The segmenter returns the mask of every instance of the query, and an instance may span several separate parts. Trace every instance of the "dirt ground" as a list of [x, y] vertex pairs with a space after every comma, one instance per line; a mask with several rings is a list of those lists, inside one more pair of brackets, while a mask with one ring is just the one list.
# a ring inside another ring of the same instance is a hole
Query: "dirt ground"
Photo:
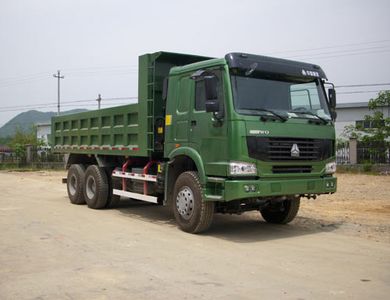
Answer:
[[332, 195], [323, 195], [314, 200], [302, 201], [299, 216], [295, 221], [295, 225], [302, 225], [313, 229], [313, 225], [324, 229], [331, 228], [340, 233], [359, 236], [368, 239], [390, 243], [390, 176], [384, 176], [345, 174], [338, 174], [338, 192]]
[[289, 225], [274, 225], [265, 223], [255, 211], [240, 216], [216, 215], [212, 228], [206, 234], [198, 235], [187, 234], [178, 230], [168, 209], [137, 201], [125, 200], [114, 210], [91, 210], [84, 206], [71, 205], [67, 199], [66, 187], [60, 183], [66, 172], [0, 172], [0, 299], [330, 299], [387, 299], [390, 291], [390, 176], [338, 174], [338, 192], [333, 195], [321, 196], [315, 200], [303, 200], [298, 217]]

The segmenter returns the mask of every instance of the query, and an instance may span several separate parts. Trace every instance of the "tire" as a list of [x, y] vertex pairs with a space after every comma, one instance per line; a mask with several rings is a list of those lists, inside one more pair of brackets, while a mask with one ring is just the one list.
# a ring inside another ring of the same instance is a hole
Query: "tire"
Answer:
[[186, 232], [193, 233], [200, 233], [206, 231], [211, 225], [214, 213], [214, 202], [205, 202], [202, 198], [202, 191], [200, 181], [197, 172], [192, 171], [188, 171], [183, 173], [177, 178], [174, 189], [174, 197], [172, 203], [172, 207], [176, 221], [180, 229]]
[[103, 208], [107, 205], [109, 193], [109, 185], [107, 176], [103, 168], [101, 168], [96, 165], [92, 165], [87, 168], [85, 173], [84, 190], [84, 197], [87, 204], [89, 208], [95, 209], [99, 209]]
[[286, 200], [277, 204], [268, 206], [264, 208], [260, 211], [262, 216], [267, 223], [282, 224], [286, 224], [292, 221], [296, 216], [298, 212], [300, 204], [300, 198], [292, 198], [287, 200]]
[[86, 202], [84, 196], [83, 190], [84, 190], [85, 168], [83, 165], [79, 164], [72, 164], [68, 170], [67, 179], [67, 192], [71, 203], [79, 205], [87, 203]]

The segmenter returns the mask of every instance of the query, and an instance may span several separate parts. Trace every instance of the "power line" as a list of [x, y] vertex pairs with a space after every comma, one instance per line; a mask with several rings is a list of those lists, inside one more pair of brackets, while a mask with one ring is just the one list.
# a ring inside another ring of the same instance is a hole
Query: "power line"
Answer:
[[386, 40], [381, 40], [365, 42], [356, 43], [352, 43], [336, 45], [322, 47], [314, 48], [298, 49], [292, 50], [276, 51], [270, 52], [267, 54], [278, 54], [296, 52], [303, 52], [319, 50], [330, 49], [335, 48], [339, 48], [353, 46], [366, 45], [370, 44], [385, 43], [390, 42], [390, 40], [388, 39]]
[[[14, 108], [27, 107], [32, 107], [44, 105], [52, 105], [57, 104], [54, 102], [45, 102], [47, 103], [42, 103], [25, 105], [7, 106], [0, 107], [0, 111], [2, 109]], [[107, 101], [129, 100], [135, 100], [139, 98], [135, 96], [131, 96], [129, 97], [122, 97], [106, 98], [102, 98], [102, 100]], [[76, 103], [89, 102], [93, 102], [97, 100], [95, 99], [81, 99], [79, 100], [74, 100], [62, 101], [62, 103]]]
[[382, 91], [385, 92], [390, 91], [388, 90], [373, 90], [369, 91], [359, 91], [343, 92], [339, 92], [336, 94], [354, 94], [369, 93], [377, 93]]
[[[71, 73], [88, 72], [88, 70], [96, 70], [96, 72], [100, 72], [99, 70], [101, 70], [101, 72], [109, 71], [114, 71], [117, 69], [122, 69], [129, 70], [136, 69], [137, 71], [137, 65], [118, 65], [116, 66], [96, 66], [92, 67], [70, 68], [62, 68], [62, 70], [68, 72], [66, 73]], [[43, 72], [27, 74], [19, 76], [13, 76], [4, 78], [0, 78], [0, 83], [4, 81], [24, 79], [28, 79], [31, 77], [35, 77], [39, 75], [44, 75], [48, 76], [49, 73], [50, 75], [50, 71], [46, 71], [44, 72]], [[106, 69], [113, 69], [111, 70], [104, 70]], [[116, 70], [119, 71], [121, 70]]]
[[28, 74], [20, 76], [16, 76], [4, 78], [0, 78], [0, 82], [12, 80], [21, 80], [33, 78], [38, 76], [39, 77], [46, 75], [47, 77], [48, 72], [40, 72], [38, 73]]
[[[32, 107], [24, 109], [18, 108], [14, 109], [0, 110], [0, 113], [9, 112], [21, 112], [26, 110], [27, 109], [31, 110], [32, 109], [36, 109], [56, 107], [56, 104], [51, 104], [49, 105], [48, 105]], [[133, 104], [135, 103], [129, 103], [119, 102], [121, 103], [102, 104], [102, 106], [111, 107], [122, 105], [126, 105]], [[73, 104], [62, 104], [61, 107], [80, 107]], [[96, 107], [96, 104], [83, 104], [82, 108], [83, 107]]]
[[[307, 60], [311, 59], [315, 59], [317, 60], [333, 58], [340, 57], [362, 55], [368, 54], [383, 53], [390, 52], [390, 48], [389, 50], [373, 51], [371, 51], [355, 53], [354, 52], [346, 54], [342, 54], [326, 56], [317, 56], [319, 57], [313, 56], [303, 56], [300, 58]], [[288, 58], [287, 56], [286, 58]]]
[[[356, 49], [347, 49], [327, 52], [306, 54], [302, 54], [291, 56], [288, 57], [291, 58], [302, 57], [311, 56], [311, 57], [318, 56], [329, 55], [336, 54], [340, 53], [340, 54], [359, 53], [362, 51], [366, 51], [366, 52], [363, 53], [379, 52], [377, 51], [381, 49], [385, 50], [389, 50], [390, 45], [386, 45], [388, 46], [380, 46], [364, 48]], [[375, 50], [373, 51], [367, 51], [368, 50]]]
[[[77, 71], [69, 72], [67, 76], [68, 79], [74, 79], [95, 76], [119, 76], [131, 74], [137, 74], [137, 69], [133, 68], [123, 67], [120, 69], [107, 69], [109, 70], [100, 69], [97, 66], [96, 70], [87, 71], [89, 70], [81, 71]], [[37, 81], [46, 79], [50, 78], [47, 71], [39, 73], [17, 77], [13, 77], [5, 78], [0, 79], [0, 87], [8, 87], [16, 85], [29, 83], [33, 81]]]
[[[27, 109], [35, 109], [39, 108], [52, 107], [56, 105], [56, 103], [54, 102], [49, 102], [45, 103], [33, 104], [28, 105], [24, 105], [10, 106], [0, 107], [0, 112], [15, 111], [21, 111]], [[139, 97], [132, 96], [130, 97], [122, 97], [102, 98], [103, 101], [107, 101], [108, 101], [112, 104], [116, 105], [119, 103], [114, 103], [112, 102], [127, 100], [137, 100], [138, 98]], [[96, 99], [79, 99], [81, 100], [61, 101], [62, 106], [75, 106], [73, 105], [79, 103], [92, 102], [96, 102]], [[88, 104], [83, 104], [83, 106], [90, 105]], [[103, 102], [101, 103], [105, 105], [107, 105]]]
[[131, 69], [137, 69], [137, 67], [139, 66], [131, 64], [133, 65], [126, 65], [108, 66], [97, 66], [89, 67], [71, 68], [63, 68], [68, 72], [83, 72], [86, 70], [95, 70], [114, 69], [124, 69], [122, 68]]
[[365, 84], [359, 84], [345, 85], [335, 86], [335, 88], [343, 88], [358, 87], [362, 87], [379, 86], [385, 86], [390, 85], [390, 83], [369, 83]]
[[35, 81], [39, 81], [47, 79], [51, 78], [50, 77], [49, 75], [44, 75], [46, 76], [40, 76], [29, 78], [22, 79], [10, 81], [9, 82], [5, 82], [1, 83], [0, 81], [0, 88], [3, 87], [9, 87], [22, 84], [27, 84]]
[[[57, 104], [54, 102], [44, 102], [46, 103], [41, 103], [22, 105], [6, 106], [0, 107], [0, 112], [11, 111], [16, 111], [22, 108], [29, 109], [51, 107]], [[346, 85], [334, 86], [337, 88], [364, 87], [381, 86], [385, 86], [390, 85], [390, 83], [368, 83], [364, 84], [360, 84]], [[136, 96], [128, 96], [126, 97], [118, 97], [102, 98], [102, 104], [105, 104], [105, 102], [113, 102], [125, 100], [136, 100], [139, 98]], [[71, 106], [78, 103], [84, 105], [88, 105], [88, 102], [92, 102], [96, 103], [96, 99], [79, 99], [77, 100], [65, 100], [60, 102], [63, 104], [72, 104]], [[338, 92], [338, 94], [345, 94], [370, 93], [383, 91], [385, 90], [375, 90], [371, 91], [356, 91]]]

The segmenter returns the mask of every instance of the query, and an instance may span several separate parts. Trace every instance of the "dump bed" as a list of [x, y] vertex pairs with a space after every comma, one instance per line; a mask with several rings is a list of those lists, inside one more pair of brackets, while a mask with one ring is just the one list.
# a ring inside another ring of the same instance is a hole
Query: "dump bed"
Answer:
[[161, 134], [161, 129], [164, 125], [165, 111], [165, 105], [162, 98], [163, 82], [172, 67], [210, 59], [205, 57], [164, 52], [151, 53], [139, 56], [138, 103], [75, 114], [52, 117], [52, 145], [55, 152], [62, 153], [71, 153], [132, 156], [152, 156], [155, 152], [163, 153], [163, 140], [156, 135]]
[[139, 103], [75, 114], [56, 117], [52, 118], [52, 132], [54, 148], [55, 152], [61, 152], [105, 154], [116, 154], [133, 155], [136, 153], [140, 156], [146, 156], [147, 145], [145, 135], [140, 135], [140, 131], [144, 131], [145, 121], [139, 123]]

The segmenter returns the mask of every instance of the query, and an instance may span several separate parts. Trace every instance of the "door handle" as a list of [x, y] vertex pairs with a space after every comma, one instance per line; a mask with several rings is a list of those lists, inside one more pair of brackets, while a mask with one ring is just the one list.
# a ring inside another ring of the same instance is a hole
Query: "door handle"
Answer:
[[196, 126], [197, 124], [196, 120], [191, 120], [191, 126]]

